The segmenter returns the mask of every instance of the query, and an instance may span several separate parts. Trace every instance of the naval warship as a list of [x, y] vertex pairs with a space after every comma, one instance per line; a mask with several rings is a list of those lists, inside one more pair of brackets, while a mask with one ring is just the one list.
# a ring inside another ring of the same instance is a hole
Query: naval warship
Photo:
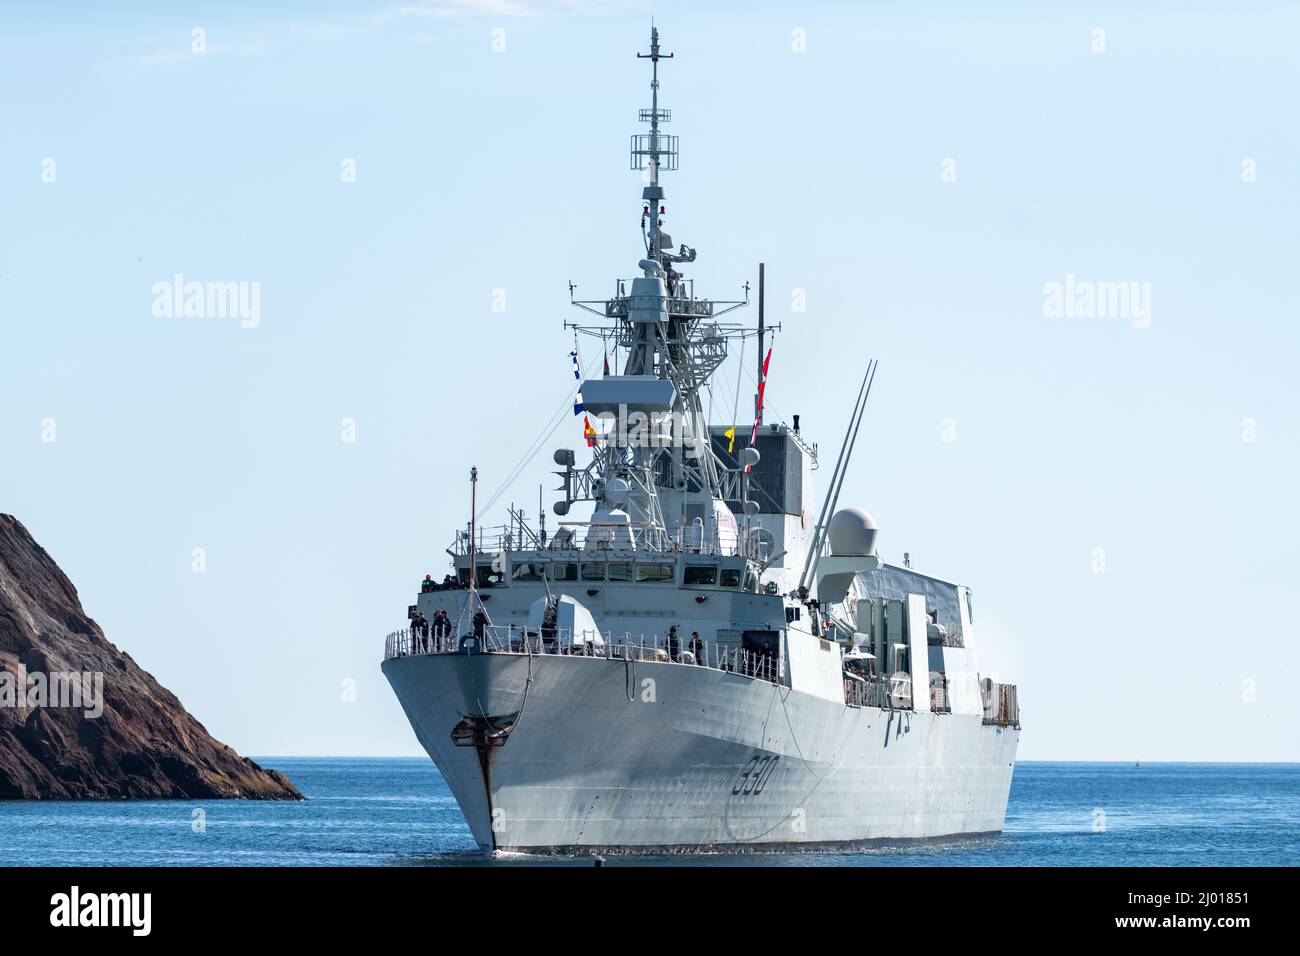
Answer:
[[[793, 422], [764, 421], [765, 335], [761, 266], [757, 327], [722, 320], [750, 301], [703, 298], [678, 268], [696, 260], [695, 249], [672, 241], [664, 228], [667, 206], [661, 175], [678, 167], [678, 138], [662, 130], [672, 117], [659, 103], [660, 36], [651, 30], [651, 107], [638, 112], [649, 131], [631, 136], [631, 167], [641, 173], [641, 255], [634, 278], [618, 280], [608, 300], [570, 300], [598, 320], [573, 324], [573, 404], [586, 446], [581, 464], [572, 448], [556, 450], [558, 526], [548, 535], [543, 510], [534, 524], [512, 506], [507, 524], [485, 528], [478, 513], [477, 470], [471, 471], [469, 521], [454, 533], [450, 570], [440, 581], [427, 574], [403, 628], [387, 636], [382, 668], [420, 742], [444, 776], [480, 849], [488, 853], [687, 852], [845, 848], [875, 843], [995, 834], [1003, 825], [1020, 728], [1016, 689], [977, 670], [971, 591], [965, 585], [879, 558], [872, 515], [837, 502], [876, 373], [868, 361], [826, 493], [814, 501], [817, 449]], [[754, 420], [710, 422], [711, 380], [726, 358], [757, 339]], [[576, 339], [593, 336], [602, 374], [585, 376]]]

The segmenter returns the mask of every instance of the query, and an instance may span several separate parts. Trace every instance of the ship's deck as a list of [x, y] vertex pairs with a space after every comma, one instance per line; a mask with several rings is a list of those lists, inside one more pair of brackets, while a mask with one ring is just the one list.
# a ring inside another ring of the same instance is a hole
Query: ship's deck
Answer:
[[[430, 627], [419, 633], [406, 628], [386, 635], [384, 660], [437, 655], [491, 654], [529, 656], [559, 656], [702, 667], [780, 686], [790, 687], [783, 659], [712, 641], [699, 641], [699, 656], [689, 647], [689, 639], [674, 641], [663, 635], [602, 634], [580, 635], [576, 643], [571, 632], [564, 628], [546, 629], [545, 634], [512, 625], [485, 625], [478, 634], [471, 632], [460, 634], [454, 629]], [[897, 674], [865, 676], [844, 674], [844, 704], [851, 708], [867, 707], [885, 710], [912, 710], [912, 684]], [[1020, 729], [1019, 710], [1014, 685], [997, 684], [988, 679], [981, 684], [985, 724]], [[945, 715], [951, 713], [946, 686], [930, 686], [930, 713]]]
[[405, 629], [388, 634], [385, 646], [385, 661], [396, 658], [427, 655], [479, 653], [529, 655], [560, 655], [698, 666], [788, 686], [780, 658], [714, 642], [699, 641], [699, 654], [691, 650], [689, 638], [682, 638], [675, 642], [663, 635], [617, 635], [611, 634], [583, 635], [575, 642], [571, 633], [563, 628], [547, 629], [544, 635], [511, 625], [499, 626], [488, 625], [478, 635], [472, 632], [458, 635], [455, 630], [433, 628], [417, 633]]

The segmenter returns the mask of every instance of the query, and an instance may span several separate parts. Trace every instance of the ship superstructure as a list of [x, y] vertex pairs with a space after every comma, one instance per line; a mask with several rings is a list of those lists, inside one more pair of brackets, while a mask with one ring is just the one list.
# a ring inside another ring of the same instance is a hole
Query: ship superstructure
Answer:
[[[654, 29], [650, 44], [651, 106], [639, 114], [650, 130], [631, 137], [631, 165], [642, 173], [642, 254], [635, 274], [605, 300], [573, 302], [599, 320], [573, 331], [602, 340], [603, 374], [581, 380], [578, 392], [590, 456], [582, 466], [570, 448], [554, 453], [562, 484], [554, 533], [512, 508], [508, 526], [484, 528], [475, 512], [450, 549], [454, 569], [440, 582], [429, 578], [408, 613], [409, 626], [388, 636], [383, 667], [417, 735], [445, 777], [482, 849], [552, 852], [682, 850], [827, 846], [996, 832], [1002, 827], [1019, 732], [1016, 690], [976, 671], [969, 588], [878, 559], [873, 517], [837, 503], [875, 373], [867, 366], [825, 498], [813, 501], [817, 451], [794, 424], [764, 422], [762, 392], [768, 363], [760, 342], [774, 327], [750, 328], [723, 318], [749, 301], [701, 298], [679, 269], [696, 260], [696, 250], [668, 238], [662, 173], [677, 168], [677, 139], [662, 130], [672, 117], [659, 103], [660, 37]], [[706, 413], [709, 383], [736, 345], [759, 339], [754, 421], [711, 423]]]

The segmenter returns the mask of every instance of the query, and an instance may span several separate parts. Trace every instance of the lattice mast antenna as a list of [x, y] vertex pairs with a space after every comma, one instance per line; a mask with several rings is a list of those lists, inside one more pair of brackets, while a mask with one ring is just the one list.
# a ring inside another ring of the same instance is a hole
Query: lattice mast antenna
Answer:
[[470, 480], [471, 488], [471, 505], [469, 529], [469, 545], [468, 550], [469, 568], [468, 592], [456, 626], [458, 633], [467, 617], [472, 627], [474, 615], [479, 611], [483, 613], [484, 619], [491, 622], [477, 588], [477, 543], [476, 539], [477, 529], [477, 490], [478, 472], [476, 466], [471, 468]]
[[641, 111], [641, 119], [650, 123], [650, 134], [639, 142], [633, 142], [634, 163], [640, 157], [648, 158], [649, 185], [643, 192], [643, 197], [649, 204], [649, 241], [648, 258], [657, 260], [661, 252], [661, 223], [658, 206], [665, 198], [659, 179], [661, 164], [666, 162], [666, 169], [674, 168], [676, 156], [675, 137], [664, 138], [665, 134], [660, 134], [660, 123], [670, 121], [670, 111], [658, 109], [659, 83], [657, 73], [659, 59], [673, 58], [674, 54], [661, 52], [658, 29], [652, 25], [650, 54], [637, 53], [638, 58], [652, 60], [652, 105], [649, 111]]

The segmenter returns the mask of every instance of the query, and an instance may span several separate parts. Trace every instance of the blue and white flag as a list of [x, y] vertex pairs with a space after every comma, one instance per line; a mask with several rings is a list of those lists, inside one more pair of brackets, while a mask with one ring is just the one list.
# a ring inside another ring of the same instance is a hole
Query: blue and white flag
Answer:
[[[581, 381], [581, 376], [577, 352], [576, 350], [570, 352], [574, 377], [576, 381]], [[580, 390], [575, 394], [574, 407], [574, 415], [576, 416], [583, 413], [585, 409]]]

